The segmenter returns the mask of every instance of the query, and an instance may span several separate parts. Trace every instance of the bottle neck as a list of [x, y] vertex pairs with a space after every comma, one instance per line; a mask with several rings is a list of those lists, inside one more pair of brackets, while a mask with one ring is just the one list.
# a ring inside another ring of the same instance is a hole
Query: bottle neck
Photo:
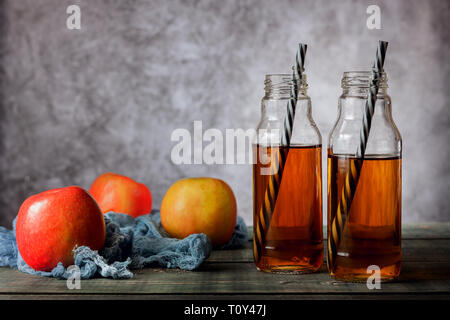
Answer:
[[286, 74], [274, 74], [270, 75], [266, 75], [265, 83], [265, 93], [264, 100], [283, 100], [290, 99], [292, 94], [292, 90], [294, 85], [298, 92], [297, 97], [299, 99], [307, 96], [307, 91], [308, 85], [306, 81], [306, 75], [302, 75], [302, 79], [293, 79], [292, 75]]
[[292, 75], [284, 74], [282, 75], [270, 75], [266, 76], [265, 85], [265, 95], [262, 101], [262, 115], [261, 120], [258, 125], [258, 136], [257, 141], [262, 144], [283, 145], [287, 143], [281, 139], [282, 133], [286, 132], [286, 118], [288, 107], [290, 103], [291, 95], [296, 93], [294, 89], [292, 94], [291, 92], [293, 85], [297, 85], [297, 97], [294, 112], [293, 125], [291, 133], [290, 145], [301, 145], [305, 146], [314, 145], [321, 145], [321, 136], [319, 131], [311, 116], [311, 103], [310, 99], [307, 95], [307, 88], [306, 75], [300, 80], [296, 79], [293, 83]]
[[390, 99], [387, 93], [387, 76], [384, 72], [374, 75], [369, 71], [359, 71], [357, 72], [344, 72], [342, 80], [342, 84], [343, 92], [341, 97], [340, 110], [341, 115], [347, 118], [362, 118], [365, 106], [371, 86], [376, 85], [377, 92], [377, 96], [374, 113], [374, 116], [384, 116], [391, 117]]
[[[277, 99], [269, 98], [264, 97], [262, 104], [262, 117], [271, 120], [283, 120], [286, 114], [287, 110], [287, 106], [290, 98]], [[311, 105], [309, 99], [306, 95], [303, 95], [297, 99], [295, 110], [296, 115], [300, 116], [302, 114], [309, 116], [311, 115]]]
[[[355, 96], [357, 95], [347, 96], [343, 95], [340, 100], [339, 107], [338, 105], [339, 118], [346, 120], [356, 121], [358, 125], [363, 119], [366, 106], [367, 99], [367, 95]], [[372, 118], [376, 118], [380, 117], [382, 118], [391, 119], [392, 115], [391, 110], [391, 101], [389, 96], [384, 94], [379, 93], [376, 100], [375, 104], [374, 111]]]
[[[345, 72], [342, 81], [343, 93], [339, 99], [338, 114], [337, 120], [330, 133], [328, 143], [329, 150], [332, 154], [349, 155], [354, 156], [357, 154], [361, 138], [361, 128], [363, 128], [365, 122], [366, 108], [370, 86], [373, 82], [371, 72]], [[393, 120], [391, 111], [392, 105], [391, 100], [387, 92], [387, 81], [386, 74], [381, 74], [376, 83], [378, 86], [377, 98], [375, 102], [374, 112], [371, 117], [369, 137], [365, 151], [366, 156], [388, 157], [401, 155], [401, 136]]]
[[371, 71], [353, 71], [351, 72], [344, 72], [342, 79], [341, 84], [343, 91], [343, 96], [359, 97], [367, 99], [370, 88], [374, 83], [377, 87], [378, 92], [377, 97], [387, 95], [387, 76], [385, 72], [380, 73], [374, 77]]

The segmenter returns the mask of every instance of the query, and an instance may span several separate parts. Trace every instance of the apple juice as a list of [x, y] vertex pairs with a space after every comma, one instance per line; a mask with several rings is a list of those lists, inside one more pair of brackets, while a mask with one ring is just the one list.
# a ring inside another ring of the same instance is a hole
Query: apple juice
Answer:
[[[381, 280], [391, 280], [399, 276], [401, 264], [401, 157], [396, 156], [392, 157], [370, 157], [364, 159], [354, 197], [351, 203], [341, 241], [337, 249], [336, 259], [329, 264], [331, 275], [339, 280], [366, 281], [370, 274], [366, 272], [368, 267], [374, 265], [379, 267]], [[328, 221], [333, 221], [338, 208], [344, 182], [351, 163], [362, 160], [352, 157], [328, 154]], [[328, 223], [328, 233], [330, 237], [331, 223]]]
[[270, 163], [264, 164], [261, 160], [261, 154], [266, 154], [269, 158], [271, 153], [279, 150], [286, 155], [286, 160], [276, 201], [269, 225], [264, 235], [265, 240], [259, 256], [255, 254], [255, 262], [258, 269], [263, 271], [272, 272], [301, 273], [316, 271], [322, 264], [323, 256], [322, 221], [322, 194], [321, 171], [321, 145], [281, 147], [272, 148], [259, 145], [253, 145], [257, 161], [253, 166], [253, 202], [254, 218], [253, 222], [254, 230], [260, 221], [260, 213], [265, 197], [265, 193], [271, 176], [262, 174], [261, 168], [270, 168]]

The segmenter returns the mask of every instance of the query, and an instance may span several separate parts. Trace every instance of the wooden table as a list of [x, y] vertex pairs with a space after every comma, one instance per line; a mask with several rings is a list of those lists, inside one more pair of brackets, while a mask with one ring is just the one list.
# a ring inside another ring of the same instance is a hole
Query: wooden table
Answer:
[[219, 299], [223, 298], [232, 299], [374, 299], [382, 298], [391, 299], [450, 299], [450, 223], [435, 223], [406, 226], [403, 229], [403, 266], [400, 280], [392, 283], [382, 283], [381, 290], [369, 290], [365, 284], [338, 282], [329, 277], [324, 263], [319, 273], [303, 275], [282, 275], [261, 273], [254, 268], [250, 241], [244, 249], [235, 250], [215, 251], [199, 270], [192, 272], [152, 268], [135, 271], [135, 278], [128, 280], [113, 280], [101, 278], [81, 281], [81, 290], [68, 290], [65, 281], [29, 275], [9, 268], [0, 268], [0, 299], [147, 299]]

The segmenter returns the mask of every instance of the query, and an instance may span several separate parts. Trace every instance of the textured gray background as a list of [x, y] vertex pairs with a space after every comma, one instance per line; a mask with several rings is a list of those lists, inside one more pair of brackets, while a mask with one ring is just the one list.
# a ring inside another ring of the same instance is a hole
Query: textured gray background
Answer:
[[[237, 195], [240, 214], [251, 222], [251, 167], [247, 165], [173, 165], [170, 160], [172, 130], [176, 128], [192, 129], [193, 120], [203, 120], [203, 128], [254, 128], [259, 120], [264, 74], [289, 71], [298, 41], [308, 42], [307, 70], [314, 117], [324, 137], [324, 145], [336, 115], [342, 72], [346, 70], [365, 70], [370, 66], [378, 38], [390, 41], [386, 65], [393, 104], [393, 115], [404, 140], [403, 185], [403, 222], [450, 220], [449, 173], [449, 112], [448, 100], [449, 80], [450, 1], [210, 1], [122, 1], [0, 0], [0, 225], [9, 226], [21, 203], [27, 196], [47, 189], [75, 184], [88, 188], [98, 174], [109, 170], [128, 175], [147, 184], [153, 193], [155, 207], [159, 207], [163, 195], [172, 182], [186, 176], [214, 176], [227, 180]], [[66, 6], [79, 3], [82, 11], [82, 31], [71, 31], [66, 28]], [[367, 30], [366, 25], [366, 9], [369, 4], [380, 4], [382, 16], [382, 30]]]

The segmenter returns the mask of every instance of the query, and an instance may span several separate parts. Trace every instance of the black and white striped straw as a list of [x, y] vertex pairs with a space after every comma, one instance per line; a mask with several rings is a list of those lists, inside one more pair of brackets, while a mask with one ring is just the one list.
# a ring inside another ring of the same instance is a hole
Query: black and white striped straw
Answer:
[[376, 58], [373, 65], [372, 72], [369, 89], [368, 98], [365, 107], [363, 119], [363, 125], [360, 132], [360, 143], [356, 155], [359, 158], [363, 158], [365, 153], [366, 148], [368, 139], [377, 96], [379, 89], [379, 83], [382, 77], [384, 61], [387, 48], [389, 42], [383, 41], [379, 41], [377, 49]]
[[284, 122], [284, 127], [281, 144], [284, 146], [289, 146], [293, 128], [293, 123], [295, 116], [296, 105], [298, 93], [298, 85], [302, 85], [301, 84], [303, 77], [304, 67], [304, 63], [307, 47], [307, 45], [300, 43], [298, 50], [296, 54], [296, 62], [293, 69], [291, 92], [290, 99], [287, 105], [287, 110]]

